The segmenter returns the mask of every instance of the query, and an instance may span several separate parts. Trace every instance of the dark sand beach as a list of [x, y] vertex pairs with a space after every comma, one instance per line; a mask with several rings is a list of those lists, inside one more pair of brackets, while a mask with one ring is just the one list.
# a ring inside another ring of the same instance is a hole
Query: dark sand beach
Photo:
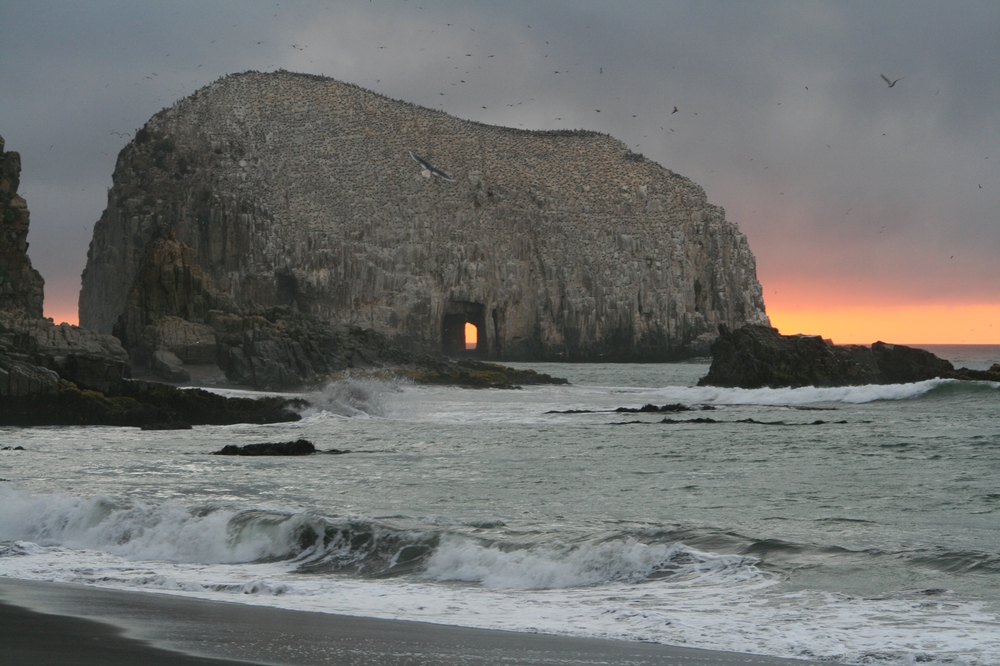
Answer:
[[130, 663], [150, 665], [278, 664], [296, 666], [319, 664], [355, 665], [476, 664], [605, 664], [701, 666], [759, 666], [802, 665], [810, 662], [751, 655], [680, 648], [654, 644], [474, 629], [423, 623], [293, 611], [231, 603], [204, 601], [163, 594], [124, 592], [71, 585], [1, 578], [0, 583], [0, 663], [25, 666]]

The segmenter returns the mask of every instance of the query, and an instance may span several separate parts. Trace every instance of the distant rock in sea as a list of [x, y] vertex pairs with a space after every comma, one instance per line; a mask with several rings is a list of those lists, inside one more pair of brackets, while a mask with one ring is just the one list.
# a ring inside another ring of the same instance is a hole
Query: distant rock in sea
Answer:
[[[423, 354], [503, 360], [669, 360], [706, 352], [719, 324], [768, 323], [753, 258], [745, 237], [698, 185], [633, 152], [618, 140], [589, 130], [527, 131], [466, 121], [324, 77], [281, 72], [229, 75], [155, 115], [119, 155], [107, 209], [95, 226], [80, 296], [81, 325], [102, 332], [119, 331], [133, 359], [145, 363], [159, 349], [168, 349], [186, 364], [217, 362], [230, 379], [251, 377], [256, 385], [285, 385], [367, 356], [363, 343], [338, 331], [371, 331], [380, 348]], [[347, 345], [329, 354], [311, 346], [319, 325], [331, 329], [317, 338]], [[463, 333], [466, 322], [478, 327], [476, 347], [467, 351]]]
[[748, 325], [732, 331], [721, 325], [719, 338], [712, 346], [712, 363], [708, 373], [697, 385], [748, 388], [771, 388], [812, 386], [823, 387], [874, 384], [895, 384], [916, 382], [937, 378], [1000, 381], [1000, 373], [993, 371], [978, 371], [961, 368], [956, 370], [951, 363], [927, 351], [906, 346], [875, 342], [870, 347], [861, 345], [833, 345], [819, 336], [781, 335], [776, 328], [756, 325]]

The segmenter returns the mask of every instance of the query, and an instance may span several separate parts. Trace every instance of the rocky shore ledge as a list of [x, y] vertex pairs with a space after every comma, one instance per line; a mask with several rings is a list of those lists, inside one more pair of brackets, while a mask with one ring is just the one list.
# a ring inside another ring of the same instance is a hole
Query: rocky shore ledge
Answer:
[[875, 342], [870, 347], [861, 345], [833, 345], [818, 336], [782, 335], [774, 328], [750, 324], [731, 331], [721, 324], [719, 337], [712, 346], [712, 363], [708, 374], [697, 385], [741, 388], [824, 387], [857, 385], [910, 383], [938, 378], [1000, 382], [1000, 364], [994, 364], [987, 372], [954, 367], [951, 363], [927, 351], [906, 346]]

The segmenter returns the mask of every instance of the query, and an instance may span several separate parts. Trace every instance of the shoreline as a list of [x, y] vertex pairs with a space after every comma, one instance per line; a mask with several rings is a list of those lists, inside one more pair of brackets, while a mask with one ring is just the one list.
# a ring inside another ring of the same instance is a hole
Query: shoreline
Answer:
[[210, 666], [267, 664], [298, 666], [326, 664], [396, 666], [419, 664], [468, 664], [570, 665], [626, 663], [636, 666], [667, 664], [674, 666], [803, 666], [815, 663], [804, 660], [669, 646], [663, 644], [467, 628], [404, 620], [394, 620], [289, 610], [231, 602], [211, 601], [163, 593], [112, 590], [62, 583], [0, 578], [0, 661], [31, 666], [71, 663], [85, 666], [109, 663], [177, 664]]

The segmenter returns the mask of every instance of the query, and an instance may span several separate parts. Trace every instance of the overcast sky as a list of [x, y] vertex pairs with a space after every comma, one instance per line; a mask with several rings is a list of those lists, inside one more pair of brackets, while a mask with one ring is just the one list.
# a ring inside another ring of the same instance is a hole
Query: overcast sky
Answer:
[[[881, 306], [952, 303], [1000, 304], [1000, 2], [677, 2], [354, 0], [338, 2], [130, 1], [59, 2], [0, 0], [0, 133], [23, 160], [21, 191], [31, 208], [30, 258], [46, 280], [46, 315], [73, 321], [91, 231], [104, 207], [117, 153], [155, 112], [229, 72], [283, 69], [328, 75], [395, 98], [446, 111], [461, 118], [528, 129], [583, 128], [609, 133], [656, 162], [699, 183], [748, 237], [769, 311], [850, 304]], [[879, 75], [898, 81], [891, 89]]]

